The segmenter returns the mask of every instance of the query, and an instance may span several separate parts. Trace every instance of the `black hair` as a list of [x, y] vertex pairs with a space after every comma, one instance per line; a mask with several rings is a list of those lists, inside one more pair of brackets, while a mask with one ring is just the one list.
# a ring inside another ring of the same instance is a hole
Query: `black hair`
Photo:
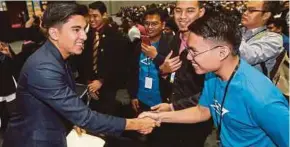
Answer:
[[281, 7], [280, 2], [278, 1], [264, 1], [263, 6], [263, 10], [269, 12], [273, 13], [272, 14], [272, 16], [277, 14], [280, 13]]
[[166, 21], [167, 17], [167, 16], [164, 10], [163, 10], [159, 8], [152, 8], [148, 9], [144, 14], [144, 17], [143, 18], [145, 19], [147, 15], [156, 15], [160, 16], [160, 18], [161, 22], [162, 22]]
[[52, 2], [54, 3], [49, 3], [46, 10], [45, 11], [42, 18], [42, 27], [46, 29], [47, 29], [56, 25], [61, 25], [67, 22], [70, 17], [74, 15], [80, 15], [84, 16], [84, 14], [79, 5], [75, 3], [69, 2]]
[[90, 4], [89, 5], [90, 10], [91, 9], [98, 10], [101, 14], [102, 15], [107, 12], [107, 8], [104, 2], [100, 1], [95, 1], [97, 2], [94, 2]]
[[[200, 8], [204, 8], [206, 6], [206, 2], [202, 0], [197, 0], [198, 4], [199, 9]], [[181, 0], [177, 0], [176, 3], [179, 1]]]
[[84, 15], [88, 15], [89, 14], [88, 7], [85, 5], [80, 5], [80, 8]]
[[212, 13], [204, 16], [198, 19], [192, 23], [189, 27], [190, 32], [194, 33], [197, 35], [209, 40], [226, 42], [233, 46], [233, 54], [236, 55], [239, 53], [239, 48], [241, 40], [241, 32], [239, 26], [239, 22], [234, 19], [231, 15], [223, 12], [218, 12], [220, 13]]
[[271, 15], [269, 19], [267, 20], [270, 21], [274, 19], [274, 15], [279, 14], [282, 8], [279, 1], [264, 1], [263, 6], [263, 10], [267, 12], [271, 12]]

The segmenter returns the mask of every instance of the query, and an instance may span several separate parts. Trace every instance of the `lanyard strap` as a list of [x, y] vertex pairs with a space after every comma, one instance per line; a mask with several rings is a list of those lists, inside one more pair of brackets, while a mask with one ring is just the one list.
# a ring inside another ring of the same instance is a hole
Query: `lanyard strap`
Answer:
[[220, 139], [221, 128], [223, 116], [222, 114], [222, 111], [226, 97], [226, 94], [227, 96], [229, 86], [233, 78], [236, 73], [237, 69], [238, 70], [240, 63], [240, 58], [239, 61], [230, 77], [230, 78], [226, 86], [224, 95], [223, 96], [223, 97], [220, 110], [219, 109], [220, 113], [220, 121], [219, 123], [217, 119], [217, 123], [218, 127], [217, 134], [218, 132], [217, 136], [219, 141]]
[[150, 77], [150, 68], [151, 62], [149, 57], [146, 57], [147, 69], [148, 67], [147, 77]]
[[266, 28], [263, 29], [253, 35], [249, 38], [244, 41], [247, 42], [259, 34], [266, 31]]

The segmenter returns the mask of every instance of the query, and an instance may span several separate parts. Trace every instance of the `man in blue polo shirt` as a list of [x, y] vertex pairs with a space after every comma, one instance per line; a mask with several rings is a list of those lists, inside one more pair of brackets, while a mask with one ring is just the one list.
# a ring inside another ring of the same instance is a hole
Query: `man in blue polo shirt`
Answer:
[[212, 117], [215, 125], [218, 129], [218, 135], [220, 138], [220, 146], [229, 147], [247, 147], [251, 146], [258, 147], [268, 147], [279, 146], [284, 147], [289, 146], [289, 104], [277, 87], [275, 87], [269, 79], [260, 72], [245, 61], [240, 59], [238, 49], [241, 39], [241, 34], [238, 28], [238, 23], [230, 16], [220, 12], [198, 19], [189, 26], [190, 34], [188, 41], [189, 51], [187, 58], [191, 61], [196, 73], [201, 74], [206, 73], [205, 83], [203, 91], [198, 105], [184, 110], [169, 112], [155, 113], [145, 112], [138, 117], [143, 117], [148, 116], [162, 122], [185, 123], [196, 123], [208, 120]]

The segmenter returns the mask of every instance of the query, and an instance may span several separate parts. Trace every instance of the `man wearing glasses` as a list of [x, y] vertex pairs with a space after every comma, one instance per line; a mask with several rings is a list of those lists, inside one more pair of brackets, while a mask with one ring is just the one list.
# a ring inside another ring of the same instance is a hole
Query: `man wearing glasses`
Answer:
[[268, 21], [273, 18], [279, 8], [279, 1], [251, 1], [247, 3], [246, 8], [243, 14], [242, 19], [242, 25], [246, 28], [243, 28], [243, 32], [241, 45], [239, 50], [242, 58], [244, 59], [250, 64], [262, 72], [268, 77], [275, 64], [277, 56], [283, 51], [283, 43], [282, 36], [276, 33], [271, 32], [267, 30], [266, 25]]
[[[162, 78], [159, 73], [159, 67], [164, 61], [165, 57], [169, 51], [169, 43], [172, 37], [162, 33], [165, 26], [166, 14], [162, 9], [156, 8], [150, 8], [145, 12], [144, 17], [144, 26], [148, 36], [148, 38], [143, 38], [142, 41], [137, 44], [134, 50], [130, 67], [130, 72], [128, 84], [128, 91], [130, 95], [132, 107], [135, 112], [136, 116], [140, 113], [144, 111], [149, 111], [151, 107], [161, 103], [165, 101], [166, 95], [167, 90], [169, 89], [165, 87], [168, 85], [167, 81]], [[160, 137], [165, 135], [160, 134], [162, 130], [158, 129], [148, 136], [146, 142], [151, 147], [160, 147], [159, 144]]]
[[[189, 34], [188, 26], [197, 19], [203, 17], [205, 13], [204, 3], [201, 1], [176, 1], [176, 7], [174, 10], [174, 19], [179, 29], [179, 31], [172, 41], [171, 41], [169, 50], [172, 50], [165, 59], [163, 64], [159, 67], [162, 75], [165, 78], [170, 82], [170, 90], [168, 95], [168, 99], [167, 103], [162, 103], [152, 107], [152, 110], [157, 111], [171, 111], [183, 109], [194, 106], [198, 103], [199, 97], [203, 87], [204, 77], [203, 75], [197, 75], [192, 68], [191, 64], [186, 58], [187, 54], [187, 50], [185, 50], [187, 46], [186, 42], [188, 38]], [[196, 124], [184, 125], [186, 124], [163, 124], [161, 128], [168, 128], [163, 130], [167, 132], [161, 137], [164, 137], [162, 143], [162, 139], [160, 136], [160, 146], [173, 147], [179, 146], [186, 147], [203, 147], [207, 136], [211, 132], [212, 128], [211, 129], [212, 124], [211, 121]]]
[[178, 111], [155, 113], [147, 112], [140, 115], [139, 117], [150, 117], [161, 122], [182, 123], [197, 123], [205, 121], [212, 118], [216, 127], [218, 128], [218, 136], [221, 142], [219, 146], [224, 147], [257, 147], [276, 146], [285, 147], [289, 146], [289, 104], [280, 91], [274, 86], [270, 80], [260, 72], [251, 66], [245, 61], [238, 56], [238, 49], [241, 39], [241, 35], [237, 21], [227, 14], [221, 12], [212, 14], [208, 17], [203, 17], [195, 21], [189, 26], [190, 34], [187, 42], [189, 53], [187, 57], [191, 62], [194, 69], [197, 74], [206, 74], [205, 79], [205, 84], [199, 101], [197, 106]]

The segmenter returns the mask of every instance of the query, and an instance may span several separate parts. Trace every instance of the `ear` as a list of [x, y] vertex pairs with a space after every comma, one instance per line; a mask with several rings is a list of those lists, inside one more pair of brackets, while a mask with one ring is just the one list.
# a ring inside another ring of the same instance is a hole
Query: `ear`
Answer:
[[103, 19], [107, 19], [108, 17], [108, 16], [107, 12], [104, 12], [102, 16]]
[[166, 21], [162, 22], [162, 28], [164, 31], [166, 23], [166, 22], [164, 22]]
[[199, 10], [199, 18], [203, 17], [205, 13], [205, 8], [204, 7], [200, 9]]
[[226, 46], [222, 46], [224, 47], [221, 47], [220, 52], [220, 59], [223, 60], [230, 55], [231, 51], [230, 53], [230, 48]]
[[59, 30], [57, 28], [51, 27], [50, 29], [49, 27], [48, 33], [49, 37], [53, 40], [55, 40], [55, 41], [59, 39]]
[[271, 12], [265, 12], [263, 15], [262, 19], [266, 22], [269, 20], [272, 14]]

